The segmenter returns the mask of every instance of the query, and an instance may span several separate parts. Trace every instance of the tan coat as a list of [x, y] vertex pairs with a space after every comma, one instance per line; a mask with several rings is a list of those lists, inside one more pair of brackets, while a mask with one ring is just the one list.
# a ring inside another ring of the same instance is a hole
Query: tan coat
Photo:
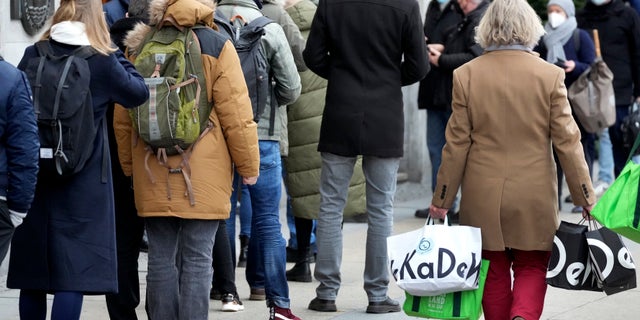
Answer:
[[[180, 174], [171, 174], [152, 157], [145, 161], [146, 152], [144, 142], [140, 139], [134, 144], [136, 134], [132, 128], [128, 112], [122, 108], [116, 108], [114, 118], [114, 125], [122, 167], [125, 174], [133, 176], [136, 205], [139, 215], [145, 217], [171, 216], [190, 219], [225, 219], [229, 217], [233, 170], [232, 162], [241, 176], [252, 177], [259, 175], [259, 155], [257, 129], [238, 57], [232, 44], [213, 30], [197, 29], [197, 33], [203, 50], [203, 62], [205, 71], [207, 96], [214, 106], [209, 118], [214, 128], [198, 142], [194, 149], [190, 160], [191, 178], [196, 205], [191, 206], [189, 199], [186, 195], [185, 178]], [[209, 0], [152, 0], [151, 5], [151, 24], [157, 24], [164, 16], [172, 16], [180, 25], [189, 26], [197, 22], [212, 26], [214, 3]], [[149, 30], [147, 26], [138, 26], [129, 34], [125, 43], [134, 54], [140, 46], [140, 41]], [[177, 167], [181, 160], [181, 156], [174, 156], [169, 158], [169, 164], [173, 167]], [[156, 180], [153, 184], [145, 169], [145, 162], [149, 165], [151, 171]], [[168, 185], [171, 192], [171, 200], [167, 195]]]
[[432, 203], [437, 207], [450, 208], [460, 185], [462, 189], [460, 223], [482, 228], [483, 249], [500, 251], [510, 248], [525, 250], [551, 250], [555, 231], [558, 225], [558, 208], [556, 170], [552, 152], [552, 142], [556, 150], [575, 204], [580, 205], [594, 204], [595, 197], [580, 141], [580, 132], [572, 116], [564, 83], [564, 71], [546, 62], [534, 54], [517, 50], [501, 50], [486, 53], [454, 71], [452, 113], [446, 129], [446, 140]]

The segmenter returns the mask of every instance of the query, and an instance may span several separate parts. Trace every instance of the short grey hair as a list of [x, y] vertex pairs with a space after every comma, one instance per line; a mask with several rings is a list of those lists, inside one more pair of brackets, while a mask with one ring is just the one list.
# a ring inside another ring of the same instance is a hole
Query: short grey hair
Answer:
[[150, 20], [149, 19], [149, 0], [130, 0], [128, 11], [128, 16], [132, 18], [139, 18], [143, 19], [146, 21]]
[[492, 1], [480, 22], [476, 30], [476, 34], [475, 38], [479, 45], [484, 48], [494, 46], [520, 44], [532, 48], [536, 45], [545, 32], [540, 18], [526, 0], [496, 0]]

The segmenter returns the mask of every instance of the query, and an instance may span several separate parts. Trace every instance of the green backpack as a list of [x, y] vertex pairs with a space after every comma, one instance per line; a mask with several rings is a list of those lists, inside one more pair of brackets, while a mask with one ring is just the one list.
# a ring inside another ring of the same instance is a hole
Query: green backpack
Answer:
[[199, 41], [192, 29], [201, 27], [186, 28], [179, 29], [173, 26], [164, 26], [159, 29], [155, 28], [146, 36], [143, 47], [137, 56], [134, 64], [139, 73], [143, 76], [150, 93], [150, 98], [142, 105], [129, 111], [134, 125], [139, 136], [155, 153], [160, 152], [169, 156], [181, 153], [188, 150], [199, 138], [209, 125], [208, 120], [212, 107], [208, 102], [206, 91], [200, 88], [205, 85], [205, 78]]
[[[151, 97], [142, 105], [129, 111], [138, 136], [147, 144], [146, 162], [152, 153], [156, 155], [159, 164], [167, 168], [169, 173], [183, 175], [187, 189], [186, 193], [192, 206], [196, 205], [190, 179], [190, 171], [189, 160], [195, 145], [214, 125], [208, 120], [213, 106], [207, 100], [205, 79], [200, 43], [193, 29], [204, 28], [204, 26], [182, 27], [173, 25], [154, 28], [145, 38], [143, 46], [135, 60], [134, 66], [144, 78]], [[180, 153], [182, 160], [177, 167], [170, 167], [166, 157]], [[150, 170], [147, 170], [151, 183], [156, 182]], [[167, 198], [171, 200], [171, 191], [167, 183]]]

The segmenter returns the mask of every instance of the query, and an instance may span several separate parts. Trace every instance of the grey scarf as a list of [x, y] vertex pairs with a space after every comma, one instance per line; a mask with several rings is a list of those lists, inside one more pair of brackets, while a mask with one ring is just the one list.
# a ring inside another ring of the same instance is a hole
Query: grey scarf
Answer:
[[520, 44], [510, 44], [508, 45], [494, 45], [490, 46], [485, 49], [486, 52], [494, 51], [509, 50], [514, 50], [531, 52], [533, 50], [532, 49], [524, 45]]
[[545, 46], [547, 49], [547, 55], [546, 60], [551, 63], [553, 63], [560, 59], [562, 60], [566, 60], [566, 58], [563, 46], [571, 39], [574, 31], [577, 27], [577, 23], [576, 18], [573, 16], [568, 18], [565, 22], [558, 26], [557, 28], [553, 29], [548, 22], [545, 25], [546, 34], [543, 39]]

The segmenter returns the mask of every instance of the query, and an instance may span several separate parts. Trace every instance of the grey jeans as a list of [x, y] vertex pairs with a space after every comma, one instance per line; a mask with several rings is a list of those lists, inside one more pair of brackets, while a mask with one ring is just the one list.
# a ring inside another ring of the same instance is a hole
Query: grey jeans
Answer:
[[170, 217], [153, 217], [145, 219], [149, 245], [148, 258], [147, 290], [146, 295], [149, 318], [155, 320], [208, 320], [209, 299], [212, 277], [212, 252], [215, 236], [219, 222], [215, 220], [195, 220]]
[[[343, 240], [342, 233], [343, 211], [346, 203], [349, 184], [357, 157], [344, 157], [329, 153], [322, 153], [322, 163], [320, 189], [321, 198], [319, 216], [317, 224], [316, 242], [318, 251], [314, 276], [320, 283], [316, 290], [317, 297], [326, 300], [336, 300], [341, 281], [340, 269], [342, 258]], [[368, 156], [363, 156], [363, 169], [366, 181], [366, 196], [368, 223], [364, 277], [364, 288], [370, 302], [379, 302], [386, 300], [389, 280], [387, 245], [386, 238], [391, 234], [393, 222], [393, 204], [400, 158], [383, 158]]]

